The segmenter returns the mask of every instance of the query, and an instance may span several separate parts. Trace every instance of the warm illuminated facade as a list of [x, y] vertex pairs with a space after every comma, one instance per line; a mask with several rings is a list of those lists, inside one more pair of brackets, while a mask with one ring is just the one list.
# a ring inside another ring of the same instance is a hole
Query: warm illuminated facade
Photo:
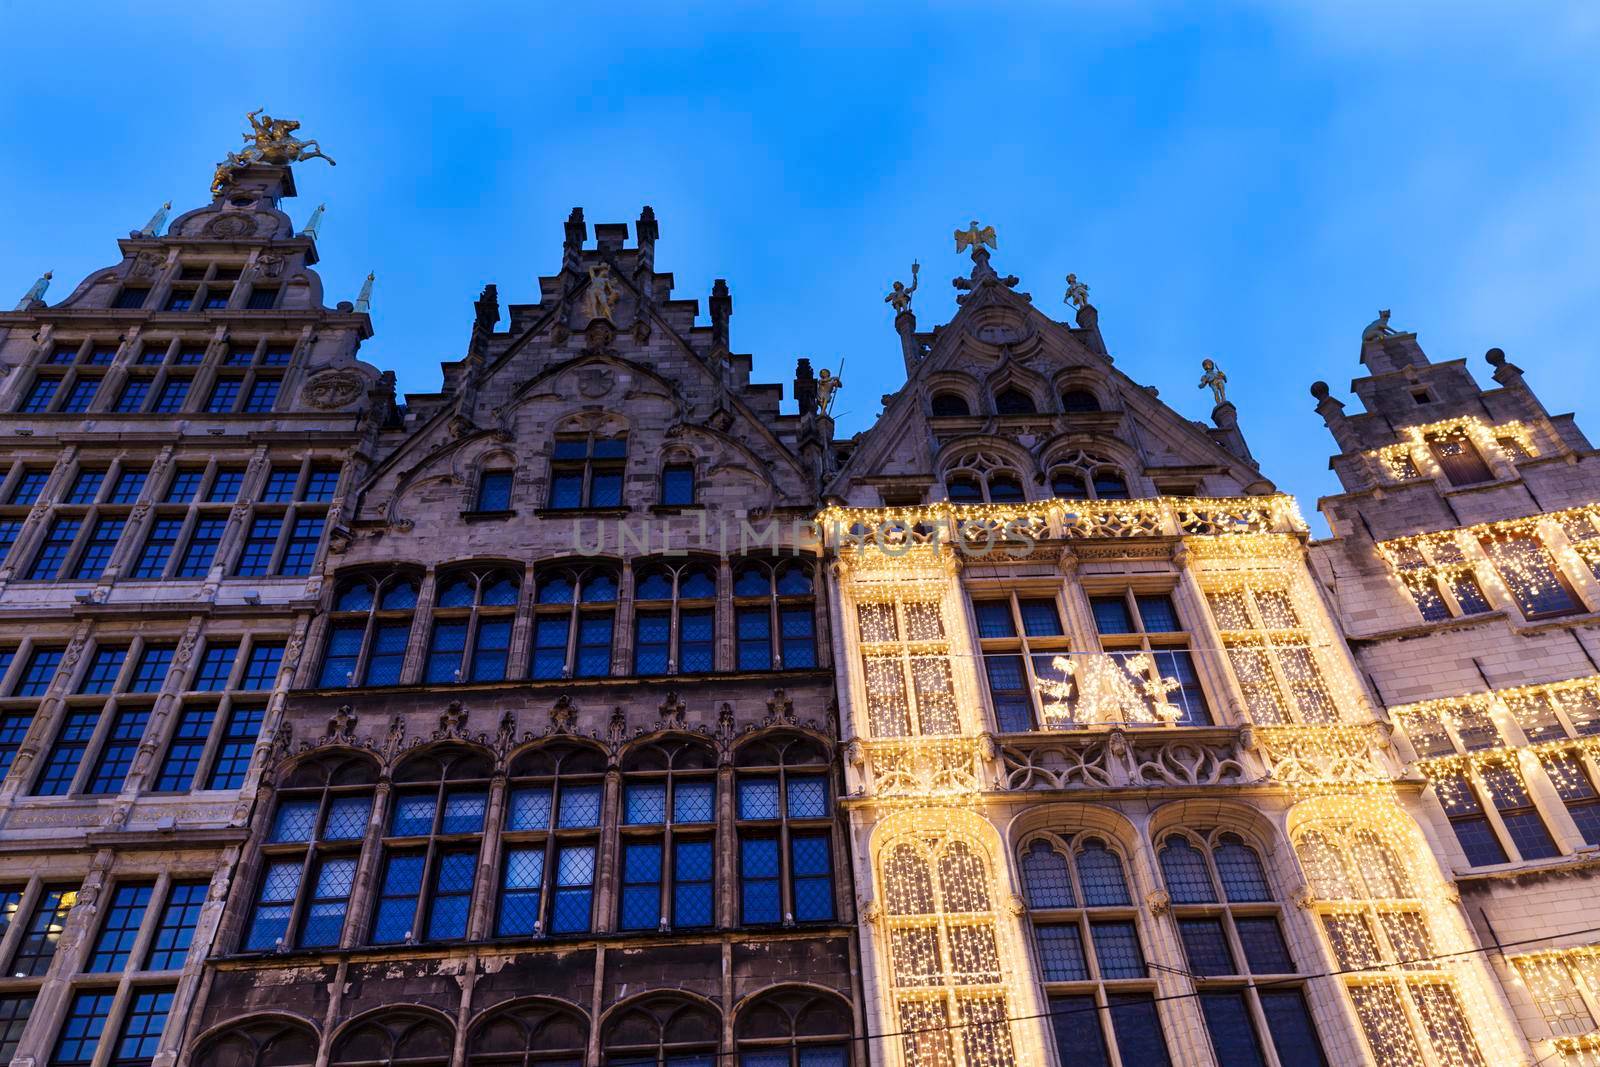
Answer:
[[1462, 360], [1430, 363], [1411, 333], [1368, 337], [1360, 353], [1368, 374], [1352, 384], [1366, 411], [1349, 415], [1321, 382], [1312, 391], [1340, 451], [1331, 462], [1346, 492], [1322, 502], [1335, 537], [1316, 548], [1317, 573], [1330, 588], [1353, 653], [1395, 723], [1397, 747], [1427, 790], [1421, 809], [1429, 842], [1454, 885], [1477, 944], [1499, 949], [1487, 954], [1533, 1056], [1544, 1063], [1600, 1063], [1600, 880], [1600, 769], [1595, 762], [1600, 720], [1600, 461], [1570, 415], [1551, 415], [1498, 348], [1486, 354], [1497, 388], [1481, 389]]
[[[1513, 1004], [1459, 898], [1452, 853], [1439, 849], [1434, 798], [1391, 733], [1333, 612], [1320, 562], [1339, 546], [1311, 545], [1292, 500], [1272, 494], [1237, 432], [1232, 405], [1219, 401], [1212, 429], [1182, 419], [1110, 363], [1092, 306], [1081, 307], [1076, 328], [1044, 317], [991, 270], [980, 245], [960, 311], [936, 333], [919, 333], [909, 312], [896, 319], [909, 377], [829, 487], [843, 505], [826, 512], [839, 581], [834, 622], [854, 874], [862, 904], [866, 996], [876, 1061], [897, 1065], [1122, 1064], [1472, 1064], [1533, 1062]], [[1552, 899], [1537, 922], [1585, 925]], [[1418, 652], [1397, 651], [1418, 681], [1435, 684]], [[1498, 433], [1523, 439], [1531, 413]]]
[[792, 411], [730, 346], [731, 295], [718, 280], [703, 310], [656, 267], [657, 218], [590, 227], [575, 209], [551, 273], [519, 304], [485, 287], [437, 391], [394, 397], [394, 378], [358, 360], [368, 300], [324, 306], [314, 239], [283, 214], [290, 169], [244, 157], [218, 171], [212, 203], [121, 241], [123, 258], [53, 305], [32, 298], [0, 324], [0, 768], [0, 1048], [15, 1067], [316, 1067], [654, 1064], [658, 1067], [1312, 1067], [1368, 1063], [1425, 1067], [1598, 1063], [1600, 799], [1600, 467], [1570, 417], [1550, 417], [1497, 350], [1492, 391], [1375, 324], [1362, 346], [1361, 415], [1314, 387], [1346, 492], [1323, 502], [1334, 537], [1313, 542], [1296, 504], [1262, 475], [1217, 377], [1211, 426], [1185, 419], [1113, 363], [1081, 286], [1075, 323], [1050, 319], [994, 269], [979, 229], [951, 322], [920, 332], [906, 291], [891, 298], [907, 379], [865, 434], [835, 442], [826, 386], [800, 361]]

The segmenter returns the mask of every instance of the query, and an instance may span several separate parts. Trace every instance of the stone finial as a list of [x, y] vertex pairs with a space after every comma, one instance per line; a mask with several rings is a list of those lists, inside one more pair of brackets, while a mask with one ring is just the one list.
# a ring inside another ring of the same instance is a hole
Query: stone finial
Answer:
[[580, 248], [587, 240], [588, 230], [582, 207], [573, 207], [565, 224], [565, 242], [569, 248]]
[[375, 279], [375, 274], [369, 271], [354, 303], [354, 311], [358, 313], [370, 313], [370, 308], [373, 284]]
[[325, 203], [319, 203], [313, 211], [300, 235], [314, 239], [318, 239], [320, 235], [320, 228], [326, 207]]
[[137, 237], [158, 237], [165, 223], [172, 204], [169, 199], [156, 211], [144, 227], [137, 231]]
[[475, 325], [482, 331], [486, 333], [492, 332], [500, 317], [500, 308], [497, 287], [493, 282], [485, 285], [478, 299], [474, 304], [475, 314]]
[[725, 279], [719, 278], [714, 280], [713, 290], [710, 296], [709, 307], [712, 322], [713, 342], [713, 350], [726, 354], [729, 346], [729, 325], [733, 304], [728, 285]]
[[1310, 392], [1313, 397], [1320, 402], [1329, 398], [1330, 394], [1330, 386], [1324, 381], [1319, 380], [1312, 383], [1310, 387]]
[[1522, 369], [1507, 360], [1506, 355], [1502, 349], [1496, 347], [1488, 350], [1485, 354], [1485, 359], [1494, 369], [1492, 373], [1493, 379], [1502, 386], [1508, 386], [1521, 385], [1523, 374]]
[[809, 358], [799, 357], [797, 361], [793, 389], [793, 395], [797, 403], [799, 413], [803, 415], [813, 410], [817, 396], [816, 380]]
[[39, 277], [19, 302], [15, 309], [20, 312], [30, 310], [36, 302], [42, 304], [44, 294], [48, 288], [53, 275], [53, 271], [47, 271]]

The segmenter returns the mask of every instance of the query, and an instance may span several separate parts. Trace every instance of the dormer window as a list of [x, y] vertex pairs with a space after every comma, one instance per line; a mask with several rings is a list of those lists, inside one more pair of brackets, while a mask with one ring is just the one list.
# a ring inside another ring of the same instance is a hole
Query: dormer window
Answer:
[[970, 415], [970, 408], [966, 399], [958, 394], [950, 392], [943, 392], [933, 395], [931, 403], [931, 414], [935, 417], [957, 417]]
[[510, 510], [513, 472], [509, 470], [489, 470], [481, 474], [475, 506], [475, 510], [481, 512], [501, 512]]

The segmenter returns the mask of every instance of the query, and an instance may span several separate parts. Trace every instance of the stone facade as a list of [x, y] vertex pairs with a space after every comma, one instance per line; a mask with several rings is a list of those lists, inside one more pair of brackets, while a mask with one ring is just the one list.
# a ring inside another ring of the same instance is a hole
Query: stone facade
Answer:
[[358, 347], [371, 331], [368, 315], [325, 307], [314, 238], [297, 234], [279, 202], [295, 192], [288, 170], [262, 167], [243, 170], [225, 196], [176, 218], [164, 235], [137, 231], [120, 242], [120, 258], [59, 301], [0, 314], [0, 432], [6, 444], [0, 493], [1, 736], [8, 773], [0, 790], [0, 896], [4, 897], [0, 1018], [7, 1058], [18, 1064], [109, 1062], [113, 1042], [77, 1041], [85, 1031], [125, 1034], [137, 1060], [173, 1063], [183, 1028], [162, 1021], [187, 1017], [200, 998], [202, 969], [247, 832], [261, 771], [322, 589], [322, 546], [339, 527], [354, 463], [393, 410], [391, 378], [356, 360]]
[[1600, 734], [1600, 532], [1594, 452], [1569, 417], [1549, 415], [1498, 350], [1492, 391], [1378, 322], [1362, 344], [1361, 415], [1314, 387], [1345, 492], [1322, 503], [1334, 536], [1314, 543], [1293, 500], [1276, 492], [1220, 395], [1209, 425], [1184, 419], [1115, 364], [1082, 289], [1074, 322], [1051, 319], [994, 266], [979, 230], [952, 320], [925, 332], [907, 302], [893, 309], [907, 379], [866, 433], [838, 443], [810, 365], [796, 367], [793, 414], [730, 345], [731, 294], [719, 279], [702, 309], [657, 268], [655, 214], [591, 228], [576, 209], [531, 302], [503, 305], [492, 284], [472, 304], [462, 359], [443, 365], [438, 392], [394, 397], [394, 378], [358, 361], [365, 302], [324, 307], [314, 244], [278, 207], [295, 190], [289, 168], [243, 160], [208, 205], [121, 241], [123, 259], [60, 301], [0, 314], [0, 429], [11, 441], [0, 483], [0, 760], [0, 1040], [15, 1065], [229, 1067], [490, 1063], [990, 1067], [1037, 1064], [1583, 1063], [1597, 1019], [1593, 872], [1600, 817], [1591, 737]]

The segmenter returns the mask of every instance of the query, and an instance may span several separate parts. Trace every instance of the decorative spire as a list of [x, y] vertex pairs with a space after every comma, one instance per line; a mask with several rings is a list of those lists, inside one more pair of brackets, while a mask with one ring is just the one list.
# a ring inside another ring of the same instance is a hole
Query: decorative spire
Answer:
[[319, 203], [312, 213], [305, 227], [301, 232], [301, 236], [317, 239], [320, 237], [320, 228], [325, 208], [325, 203]]
[[30, 310], [35, 303], [43, 303], [43, 297], [53, 276], [53, 271], [46, 271], [32, 286], [14, 309], [20, 312]]
[[[957, 305], [964, 305], [972, 292], [986, 283], [997, 282], [1009, 288], [1015, 288], [1020, 279], [1013, 275], [1001, 277], [990, 265], [989, 248], [998, 248], [994, 226], [980, 226], [977, 220], [972, 220], [968, 229], [954, 231], [957, 253], [970, 247], [973, 268], [968, 278], [952, 278], [952, 285], [962, 293], [956, 297]], [[1027, 294], [1018, 294], [1030, 300]]]
[[154, 214], [142, 229], [136, 232], [138, 237], [156, 237], [160, 235], [173, 203], [168, 199]]
[[369, 313], [373, 286], [376, 274], [369, 272], [354, 303], [354, 311], [358, 313]]

